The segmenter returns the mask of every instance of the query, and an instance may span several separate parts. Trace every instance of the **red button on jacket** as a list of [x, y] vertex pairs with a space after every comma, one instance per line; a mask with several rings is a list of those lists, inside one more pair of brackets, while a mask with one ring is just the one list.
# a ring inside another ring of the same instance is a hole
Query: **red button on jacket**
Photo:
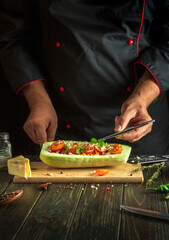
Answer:
[[58, 42], [56, 42], [56, 47], [60, 47], [61, 44]]
[[128, 42], [129, 45], [132, 45], [133, 44], [133, 40], [131, 38]]
[[61, 91], [62, 91], [63, 93], [64, 89], [61, 85], [60, 90]]
[[66, 127], [68, 129], [70, 129], [70, 124], [67, 124]]

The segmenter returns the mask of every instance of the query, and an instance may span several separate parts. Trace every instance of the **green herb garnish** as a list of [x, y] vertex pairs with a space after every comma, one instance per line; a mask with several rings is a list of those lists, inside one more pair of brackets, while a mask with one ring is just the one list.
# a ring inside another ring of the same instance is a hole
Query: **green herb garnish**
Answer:
[[93, 143], [97, 143], [98, 142], [96, 138], [91, 138], [91, 141], [89, 142]]
[[66, 144], [64, 144], [63, 149], [64, 147], [63, 153], [66, 153], [68, 149], [68, 145]]
[[83, 149], [82, 145], [78, 145], [80, 146], [76, 149], [76, 154], [79, 154], [84, 153], [84, 147]]
[[91, 141], [89, 142], [94, 143], [98, 143], [99, 148], [100, 147], [103, 147], [105, 144], [105, 140], [107, 139], [102, 139], [98, 140], [95, 138], [91, 138]]
[[105, 140], [107, 139], [102, 139], [98, 141], [98, 146], [102, 148], [105, 144]]

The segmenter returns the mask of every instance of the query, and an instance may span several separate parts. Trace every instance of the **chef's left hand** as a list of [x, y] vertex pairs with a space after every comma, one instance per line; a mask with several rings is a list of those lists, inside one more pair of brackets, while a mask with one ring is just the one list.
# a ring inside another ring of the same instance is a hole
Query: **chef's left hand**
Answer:
[[[128, 99], [122, 104], [121, 110], [121, 114], [120, 116], [116, 116], [115, 121], [115, 132], [118, 132], [124, 129], [133, 125], [137, 125], [144, 122], [148, 121], [152, 119], [147, 110], [148, 106], [157, 98], [160, 93], [160, 91], [159, 87], [150, 73], [149, 73], [147, 69], [135, 89]], [[128, 133], [116, 137], [117, 139], [121, 139], [126, 140], [130, 142], [134, 142], [137, 141], [150, 132], [151, 132], [153, 124], [149, 124], [142, 127]]]

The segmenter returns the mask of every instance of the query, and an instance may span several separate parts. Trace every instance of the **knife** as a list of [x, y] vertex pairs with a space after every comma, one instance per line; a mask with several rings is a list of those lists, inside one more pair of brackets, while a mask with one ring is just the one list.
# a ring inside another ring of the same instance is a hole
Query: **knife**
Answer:
[[132, 207], [121, 205], [120, 204], [120, 209], [126, 210], [126, 211], [140, 215], [151, 217], [159, 219], [169, 220], [169, 214], [163, 213], [156, 211], [149, 210], [138, 208]]
[[136, 129], [151, 123], [155, 122], [155, 120], [151, 120], [146, 122], [145, 122], [138, 125], [127, 128], [119, 132], [103, 137], [105, 138], [98, 139], [98, 141], [105, 139], [103, 140], [105, 140], [116, 137], [117, 136], [130, 132]]

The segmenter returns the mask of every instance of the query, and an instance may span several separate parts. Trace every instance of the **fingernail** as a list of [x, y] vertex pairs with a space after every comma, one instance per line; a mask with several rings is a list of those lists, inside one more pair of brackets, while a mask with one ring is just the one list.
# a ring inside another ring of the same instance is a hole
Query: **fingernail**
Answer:
[[118, 131], [120, 131], [122, 128], [122, 126], [120, 125], [115, 129]]

